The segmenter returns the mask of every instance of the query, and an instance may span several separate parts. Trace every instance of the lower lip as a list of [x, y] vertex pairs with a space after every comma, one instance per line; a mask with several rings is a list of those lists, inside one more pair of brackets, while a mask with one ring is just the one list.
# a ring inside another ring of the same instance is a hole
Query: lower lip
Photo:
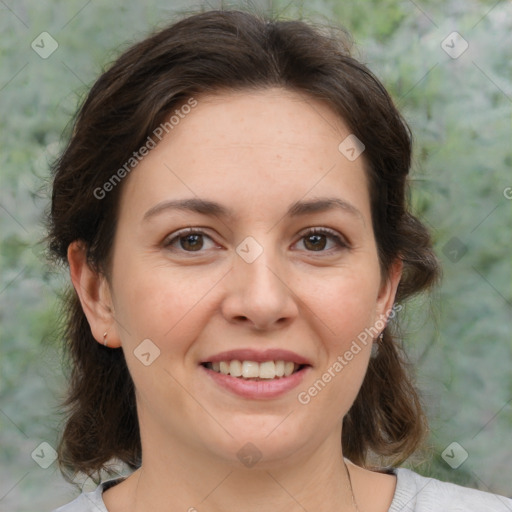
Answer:
[[239, 396], [250, 399], [268, 399], [280, 397], [296, 387], [300, 384], [311, 367], [307, 366], [287, 377], [282, 377], [273, 379], [256, 381], [239, 378], [219, 373], [200, 365], [200, 368], [218, 385]]

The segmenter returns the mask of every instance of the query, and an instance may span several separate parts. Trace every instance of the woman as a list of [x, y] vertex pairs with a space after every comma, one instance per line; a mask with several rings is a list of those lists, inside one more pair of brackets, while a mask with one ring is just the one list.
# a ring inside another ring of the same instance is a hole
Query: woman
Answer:
[[405, 370], [396, 335], [396, 315], [405, 299], [434, 285], [439, 271], [426, 228], [407, 210], [406, 191], [411, 155], [410, 132], [380, 82], [362, 64], [351, 58], [344, 38], [324, 35], [304, 23], [269, 21], [238, 11], [213, 11], [191, 16], [133, 46], [96, 82], [78, 115], [70, 143], [56, 165], [50, 223], [50, 244], [55, 257], [68, 262], [73, 285], [66, 334], [72, 359], [69, 416], [58, 451], [62, 470], [95, 475], [111, 461], [123, 461], [134, 471], [127, 477], [103, 482], [94, 493], [86, 493], [58, 511], [213, 511], [241, 509], [384, 511], [512, 510], [511, 499], [425, 478], [405, 469], [379, 466], [381, 460], [397, 465], [418, 449], [427, 428], [420, 401]]

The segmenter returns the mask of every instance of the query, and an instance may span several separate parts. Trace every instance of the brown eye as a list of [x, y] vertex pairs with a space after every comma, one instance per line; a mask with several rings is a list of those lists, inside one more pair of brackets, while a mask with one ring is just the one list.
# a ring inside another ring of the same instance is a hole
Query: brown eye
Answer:
[[179, 238], [181, 248], [187, 251], [196, 251], [200, 250], [203, 246], [204, 242], [201, 234], [188, 234], [188, 235], [180, 237]]
[[320, 251], [324, 249], [326, 245], [326, 239], [325, 235], [321, 234], [312, 234], [304, 237], [304, 243], [305, 247], [311, 250], [316, 251]]
[[169, 236], [164, 242], [164, 247], [174, 252], [185, 252], [189, 253], [196, 252], [204, 252], [206, 249], [210, 249], [216, 247], [216, 245], [211, 238], [205, 233], [199, 230], [191, 229], [187, 229]]
[[308, 252], [329, 252], [338, 249], [347, 249], [351, 247], [348, 242], [336, 232], [323, 227], [322, 229], [313, 229], [303, 234], [302, 239], [304, 248], [306, 248]]

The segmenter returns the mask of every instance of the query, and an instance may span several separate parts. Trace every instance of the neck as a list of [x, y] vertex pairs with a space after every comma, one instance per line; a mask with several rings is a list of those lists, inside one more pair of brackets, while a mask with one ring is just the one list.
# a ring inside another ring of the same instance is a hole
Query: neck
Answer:
[[161, 511], [218, 512], [241, 509], [247, 512], [256, 512], [271, 508], [278, 512], [302, 512], [306, 510], [323, 510], [327, 512], [343, 510], [356, 512], [348, 469], [344, 462], [339, 437], [334, 436], [310, 453], [306, 450], [299, 450], [284, 461], [267, 461], [263, 458], [251, 468], [244, 467], [237, 461], [220, 461], [216, 458], [208, 460], [203, 453], [194, 453], [175, 447], [164, 450], [158, 449], [158, 443], [150, 443], [154, 450], [144, 450], [143, 465], [123, 483], [130, 506], [127, 510], [138, 512], [142, 510]]

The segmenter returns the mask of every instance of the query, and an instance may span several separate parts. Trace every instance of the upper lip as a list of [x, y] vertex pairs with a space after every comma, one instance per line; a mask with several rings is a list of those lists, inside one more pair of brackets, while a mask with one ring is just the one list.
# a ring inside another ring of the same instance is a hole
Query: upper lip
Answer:
[[252, 361], [256, 362], [275, 361], [281, 360], [293, 362], [300, 365], [311, 365], [310, 361], [306, 358], [293, 352], [288, 350], [276, 349], [257, 350], [246, 348], [248, 349], [240, 349], [221, 352], [204, 359], [201, 363], [239, 360], [240, 361]]

